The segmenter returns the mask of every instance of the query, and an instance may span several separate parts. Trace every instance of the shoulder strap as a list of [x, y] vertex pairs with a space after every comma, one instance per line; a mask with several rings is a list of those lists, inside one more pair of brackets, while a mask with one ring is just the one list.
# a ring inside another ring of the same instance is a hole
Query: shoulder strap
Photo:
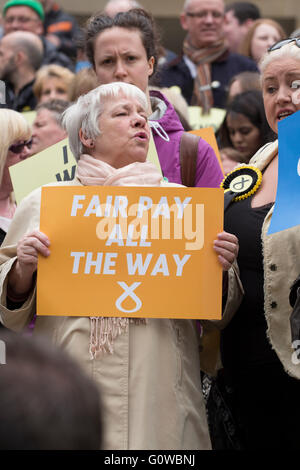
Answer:
[[183, 132], [180, 143], [180, 156], [181, 176], [182, 184], [188, 187], [195, 187], [196, 172], [198, 152], [198, 145], [200, 138], [199, 136], [187, 132]]

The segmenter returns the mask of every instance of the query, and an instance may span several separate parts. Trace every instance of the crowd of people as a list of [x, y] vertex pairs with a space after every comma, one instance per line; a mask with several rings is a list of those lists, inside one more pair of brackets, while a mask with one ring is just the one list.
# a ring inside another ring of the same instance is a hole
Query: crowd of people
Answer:
[[[186, 34], [179, 56], [161, 45], [158, 28], [152, 15], [134, 0], [109, 0], [103, 11], [92, 15], [82, 27], [52, 0], [8, 0], [2, 12], [3, 35], [0, 41], [0, 79], [5, 83], [6, 99], [0, 110], [2, 143], [0, 151], [0, 345], [8, 344], [7, 364], [0, 367], [0, 449], [104, 449], [108, 450], [285, 449], [298, 449], [297, 402], [300, 374], [298, 362], [292, 360], [291, 313], [298, 293], [294, 283], [292, 302], [289, 289], [300, 274], [299, 225], [269, 236], [268, 231], [274, 208], [278, 178], [278, 122], [300, 110], [299, 100], [293, 99], [300, 83], [300, 40], [294, 32], [289, 39], [280, 24], [269, 18], [262, 18], [258, 6], [248, 2], [235, 2], [225, 6], [223, 0], [184, 0], [179, 21]], [[75, 179], [52, 186], [127, 186], [224, 188], [224, 231], [215, 234], [214, 251], [223, 272], [223, 313], [220, 321], [200, 321], [185, 319], [104, 317], [100, 306], [94, 317], [58, 316], [36, 316], [36, 281], [39, 256], [47, 258], [51, 255], [51, 239], [40, 230], [41, 187], [16, 204], [8, 168], [66, 138], [77, 163]], [[214, 107], [223, 109], [226, 115], [216, 135], [222, 161], [207, 142], [189, 133], [189, 106], [198, 106], [202, 115], [209, 115]], [[247, 175], [253, 182], [243, 193], [235, 193], [230, 181], [240, 175]], [[146, 160], [151, 134], [156, 147], [160, 168]], [[32, 125], [26, 118], [26, 111], [35, 111]], [[38, 343], [41, 337], [53, 344], [49, 347]], [[52, 386], [44, 393], [48, 378]]]

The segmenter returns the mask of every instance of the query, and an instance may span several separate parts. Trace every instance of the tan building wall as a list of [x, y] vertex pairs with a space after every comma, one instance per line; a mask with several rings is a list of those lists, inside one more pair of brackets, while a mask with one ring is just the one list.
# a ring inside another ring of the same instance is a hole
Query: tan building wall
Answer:
[[[261, 10], [263, 16], [268, 17], [273, 17], [285, 19], [294, 19], [299, 27], [300, 25], [300, 4], [299, 0], [252, 0]], [[145, 8], [152, 12], [153, 15], [157, 17], [177, 17], [181, 10], [183, 0], [139, 0]], [[60, 4], [67, 10], [76, 14], [83, 15], [88, 15], [91, 13], [102, 9], [107, 1], [103, 0], [87, 0], [83, 2], [76, 0], [60, 0]], [[4, 0], [0, 0], [0, 4], [4, 4]], [[231, 3], [231, 1], [225, 1], [225, 3]]]
[[[161, 28], [163, 42], [165, 46], [178, 52], [184, 36], [178, 20], [178, 16], [181, 10], [184, 0], [140, 0], [140, 3], [155, 16]], [[252, 0], [261, 10], [262, 16], [269, 17], [281, 22], [288, 35], [295, 29], [300, 27], [300, 0]], [[60, 5], [67, 11], [75, 15], [81, 23], [94, 12], [102, 10], [107, 0], [88, 0], [84, 1], [74, 0], [57, 0]], [[4, 6], [5, 0], [0, 0], [0, 6]], [[225, 3], [231, 3], [231, 0], [225, 0]]]
[[[295, 19], [298, 26], [300, 26], [300, 4], [299, 0], [252, 0], [261, 10], [262, 14], [267, 17], [268, 16], [280, 18], [290, 18]], [[140, 0], [140, 3], [156, 17], [177, 17], [181, 10], [183, 0]], [[77, 15], [89, 15], [93, 12], [101, 10], [104, 6], [107, 0], [88, 0], [84, 1], [74, 0], [58, 0], [58, 3], [66, 10]], [[2, 7], [6, 1], [0, 0], [0, 6]], [[225, 4], [232, 1], [225, 0]]]

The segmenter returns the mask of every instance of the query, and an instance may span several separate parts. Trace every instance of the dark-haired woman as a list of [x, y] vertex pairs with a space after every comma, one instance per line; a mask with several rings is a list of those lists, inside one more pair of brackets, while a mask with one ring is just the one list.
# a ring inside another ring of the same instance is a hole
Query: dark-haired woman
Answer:
[[[103, 15], [96, 15], [89, 20], [86, 33], [86, 53], [95, 70], [99, 84], [104, 84], [117, 81], [121, 81], [133, 84], [140, 88], [148, 96], [149, 112], [149, 119], [163, 174], [170, 182], [182, 183], [180, 159], [180, 149], [181, 137], [184, 131], [181, 123], [173, 107], [163, 94], [158, 91], [149, 91], [148, 87], [149, 81], [155, 73], [158, 59], [158, 41], [153, 18], [142, 9], [134, 9], [127, 12], [118, 13], [114, 18]], [[209, 187], [218, 187], [223, 177], [218, 161], [212, 148], [204, 140], [200, 140], [198, 146], [198, 153], [196, 166], [194, 186]]]
[[276, 138], [267, 121], [264, 106], [263, 99], [261, 91], [256, 90], [252, 90], [236, 95], [228, 105], [225, 119], [219, 133], [220, 145], [221, 149], [231, 147], [240, 153], [240, 163], [248, 163], [250, 159], [260, 147]]

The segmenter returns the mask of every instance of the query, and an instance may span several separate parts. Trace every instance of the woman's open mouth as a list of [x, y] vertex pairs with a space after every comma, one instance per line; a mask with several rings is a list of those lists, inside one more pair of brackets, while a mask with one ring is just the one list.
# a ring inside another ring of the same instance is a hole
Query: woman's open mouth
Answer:
[[293, 114], [293, 111], [289, 110], [284, 110], [280, 111], [277, 115], [277, 119], [280, 120], [281, 120]]

